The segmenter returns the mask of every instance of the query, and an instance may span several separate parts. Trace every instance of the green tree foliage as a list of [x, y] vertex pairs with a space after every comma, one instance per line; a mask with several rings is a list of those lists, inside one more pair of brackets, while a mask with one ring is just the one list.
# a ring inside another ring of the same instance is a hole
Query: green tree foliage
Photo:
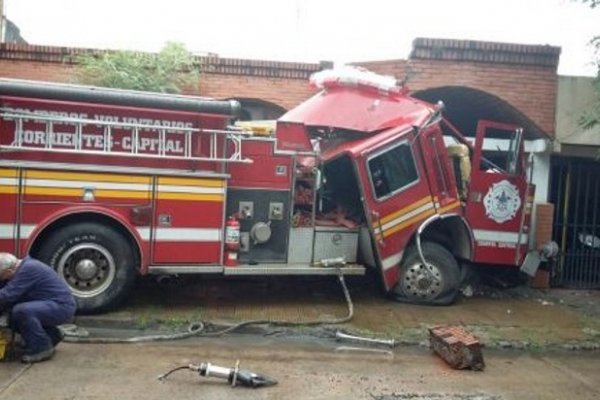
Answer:
[[184, 45], [170, 42], [166, 44], [159, 53], [148, 53], [129, 51], [114, 51], [97, 54], [85, 54], [80, 57], [76, 76], [79, 83], [108, 87], [167, 93], [180, 93], [183, 87], [197, 85], [199, 79], [200, 69], [194, 58], [186, 49]]

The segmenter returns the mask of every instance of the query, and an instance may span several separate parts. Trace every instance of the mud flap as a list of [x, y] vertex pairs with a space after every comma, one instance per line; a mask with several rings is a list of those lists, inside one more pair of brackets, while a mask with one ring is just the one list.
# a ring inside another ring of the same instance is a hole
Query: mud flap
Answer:
[[532, 277], [534, 277], [541, 262], [541, 257], [537, 251], [530, 251], [526, 256], [524, 261], [520, 268], [520, 271]]

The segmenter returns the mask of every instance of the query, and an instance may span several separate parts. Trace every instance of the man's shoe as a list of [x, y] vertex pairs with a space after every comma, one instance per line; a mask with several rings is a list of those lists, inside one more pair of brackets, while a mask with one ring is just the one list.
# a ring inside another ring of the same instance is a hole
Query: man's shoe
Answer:
[[28, 364], [40, 362], [48, 360], [52, 358], [55, 352], [54, 348], [52, 347], [48, 349], [37, 353], [24, 355], [21, 359], [22, 362]]

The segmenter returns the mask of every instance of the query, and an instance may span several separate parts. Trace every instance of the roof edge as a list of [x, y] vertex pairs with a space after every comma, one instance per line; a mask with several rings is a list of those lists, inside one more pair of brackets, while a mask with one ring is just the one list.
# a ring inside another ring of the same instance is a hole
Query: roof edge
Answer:
[[561, 51], [561, 47], [546, 45], [536, 45], [468, 40], [425, 38], [415, 38], [413, 42], [413, 48], [409, 58], [416, 59], [448, 60], [527, 65], [557, 68]]

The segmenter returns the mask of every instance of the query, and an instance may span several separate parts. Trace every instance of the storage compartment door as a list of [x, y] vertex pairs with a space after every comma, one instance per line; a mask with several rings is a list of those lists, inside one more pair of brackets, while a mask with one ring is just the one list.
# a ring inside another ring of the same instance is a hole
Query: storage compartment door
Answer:
[[188, 178], [158, 177], [155, 198], [156, 206], [152, 232], [153, 250], [152, 261], [156, 264], [195, 264], [199, 263], [212, 264], [221, 264], [223, 227], [226, 183], [225, 179], [209, 178]]

